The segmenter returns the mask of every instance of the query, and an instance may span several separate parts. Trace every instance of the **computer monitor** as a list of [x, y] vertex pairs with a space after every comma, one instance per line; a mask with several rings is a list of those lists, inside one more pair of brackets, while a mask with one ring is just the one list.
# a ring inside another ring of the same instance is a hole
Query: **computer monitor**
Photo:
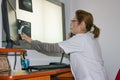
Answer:
[[2, 15], [3, 25], [3, 29], [2, 36], [3, 34], [2, 38], [2, 42], [3, 44], [2, 45], [8, 48], [11, 48], [13, 45], [14, 44], [18, 45], [19, 43], [18, 44], [19, 37], [18, 33], [17, 20], [15, 8], [13, 6], [9, 1], [10, 0], [2, 0], [1, 9], [2, 7]]
[[[35, 12], [34, 7], [32, 13], [16, 8], [16, 11], [14, 8], [12, 3], [8, 0], [2, 0], [2, 12], [3, 26], [2, 41], [2, 45], [3, 47], [12, 48], [12, 47], [14, 48], [31, 49], [30, 45], [24, 40], [21, 39], [20, 34], [20, 33], [24, 32], [25, 33], [34, 40], [39, 40], [43, 42], [44, 41], [50, 43], [54, 43], [65, 40], [66, 39], [65, 22], [65, 17], [64, 4], [58, 1], [54, 0], [43, 0], [44, 4], [45, 5], [40, 7], [42, 8], [40, 12], [42, 12], [41, 15], [43, 16], [37, 15], [41, 13]], [[61, 10], [59, 12], [55, 10], [53, 10], [53, 8], [59, 10], [57, 9]], [[32, 0], [34, 1], [33, 2], [33, 3], [37, 3], [36, 0]], [[20, 11], [26, 13], [24, 14], [20, 13]], [[48, 5], [53, 6], [49, 8]], [[34, 4], [33, 4], [33, 7], [36, 5]], [[36, 20], [38, 18], [41, 20]], [[56, 18], [61, 18], [57, 20]], [[38, 1], [40, 2], [42, 1], [37, 0]], [[38, 7], [38, 9], [37, 11], [40, 9]], [[33, 14], [35, 14], [34, 17]], [[18, 0], [21, 1], [23, 0]], [[34, 13], [39, 13], [37, 14]], [[29, 15], [27, 15], [26, 14], [29, 14]], [[44, 8], [44, 12], [43, 10]], [[49, 12], [49, 16], [48, 14]], [[54, 28], [54, 32], [53, 30]], [[36, 16], [38, 17], [35, 17]], [[28, 18], [25, 18], [26, 17]], [[55, 30], [56, 29], [58, 30]]]

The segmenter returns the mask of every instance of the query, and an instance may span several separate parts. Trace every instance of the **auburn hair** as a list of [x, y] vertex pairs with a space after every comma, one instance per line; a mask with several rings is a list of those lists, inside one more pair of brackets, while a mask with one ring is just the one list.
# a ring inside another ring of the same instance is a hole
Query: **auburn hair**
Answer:
[[[93, 24], [93, 18], [92, 14], [86, 11], [82, 10], [77, 10], [75, 14], [78, 21], [78, 25], [79, 24], [83, 21], [85, 22], [87, 32], [90, 31], [94, 34], [94, 38], [98, 38], [100, 34], [100, 30], [97, 26]], [[92, 32], [91, 29], [94, 28], [94, 30]]]

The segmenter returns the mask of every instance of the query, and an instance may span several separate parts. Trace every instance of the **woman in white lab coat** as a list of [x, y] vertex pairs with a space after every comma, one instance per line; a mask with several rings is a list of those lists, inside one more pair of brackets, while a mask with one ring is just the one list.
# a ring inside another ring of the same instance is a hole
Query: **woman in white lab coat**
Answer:
[[30, 43], [33, 48], [40, 52], [56, 52], [61, 53], [65, 52], [66, 54], [70, 54], [70, 60], [71, 70], [73, 75], [75, 79], [76, 80], [108, 80], [108, 78], [105, 70], [103, 61], [101, 53], [100, 47], [97, 40], [96, 40], [99, 36], [100, 31], [98, 27], [93, 23], [93, 18], [92, 14], [86, 11], [82, 10], [77, 10], [73, 19], [72, 21], [71, 19], [71, 28], [70, 26], [71, 31], [74, 35], [73, 37], [69, 38], [69, 39], [62, 42], [50, 44], [48, 43], [43, 43], [39, 41], [33, 40], [26, 35], [24, 34], [21, 35], [23, 39], [24, 39], [29, 43]]

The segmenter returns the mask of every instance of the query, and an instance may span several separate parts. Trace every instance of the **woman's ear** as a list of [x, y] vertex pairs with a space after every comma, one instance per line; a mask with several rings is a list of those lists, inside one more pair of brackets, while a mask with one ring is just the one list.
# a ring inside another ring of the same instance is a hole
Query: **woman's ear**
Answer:
[[80, 28], [82, 32], [86, 32], [86, 26], [84, 21], [82, 21], [79, 26], [80, 26]]
[[84, 21], [82, 21], [80, 25], [83, 27], [85, 27], [86, 26]]

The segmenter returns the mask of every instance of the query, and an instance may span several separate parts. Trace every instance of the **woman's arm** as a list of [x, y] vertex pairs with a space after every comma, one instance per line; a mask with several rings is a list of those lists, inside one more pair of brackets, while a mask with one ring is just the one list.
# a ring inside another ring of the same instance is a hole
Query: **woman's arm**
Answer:
[[51, 53], [49, 52], [56, 53], [64, 53], [64, 50], [57, 44], [59, 43], [43, 43], [39, 41], [35, 40], [34, 39], [31, 43], [31, 47], [36, 50], [40, 52], [44, 52]]
[[57, 44], [59, 43], [43, 43], [39, 41], [35, 40], [33, 40], [28, 36], [26, 34], [22, 33], [21, 35], [22, 39], [26, 40], [31, 46], [32, 48], [40, 52], [44, 52], [51, 53], [49, 52], [56, 53], [64, 53], [64, 50]]

